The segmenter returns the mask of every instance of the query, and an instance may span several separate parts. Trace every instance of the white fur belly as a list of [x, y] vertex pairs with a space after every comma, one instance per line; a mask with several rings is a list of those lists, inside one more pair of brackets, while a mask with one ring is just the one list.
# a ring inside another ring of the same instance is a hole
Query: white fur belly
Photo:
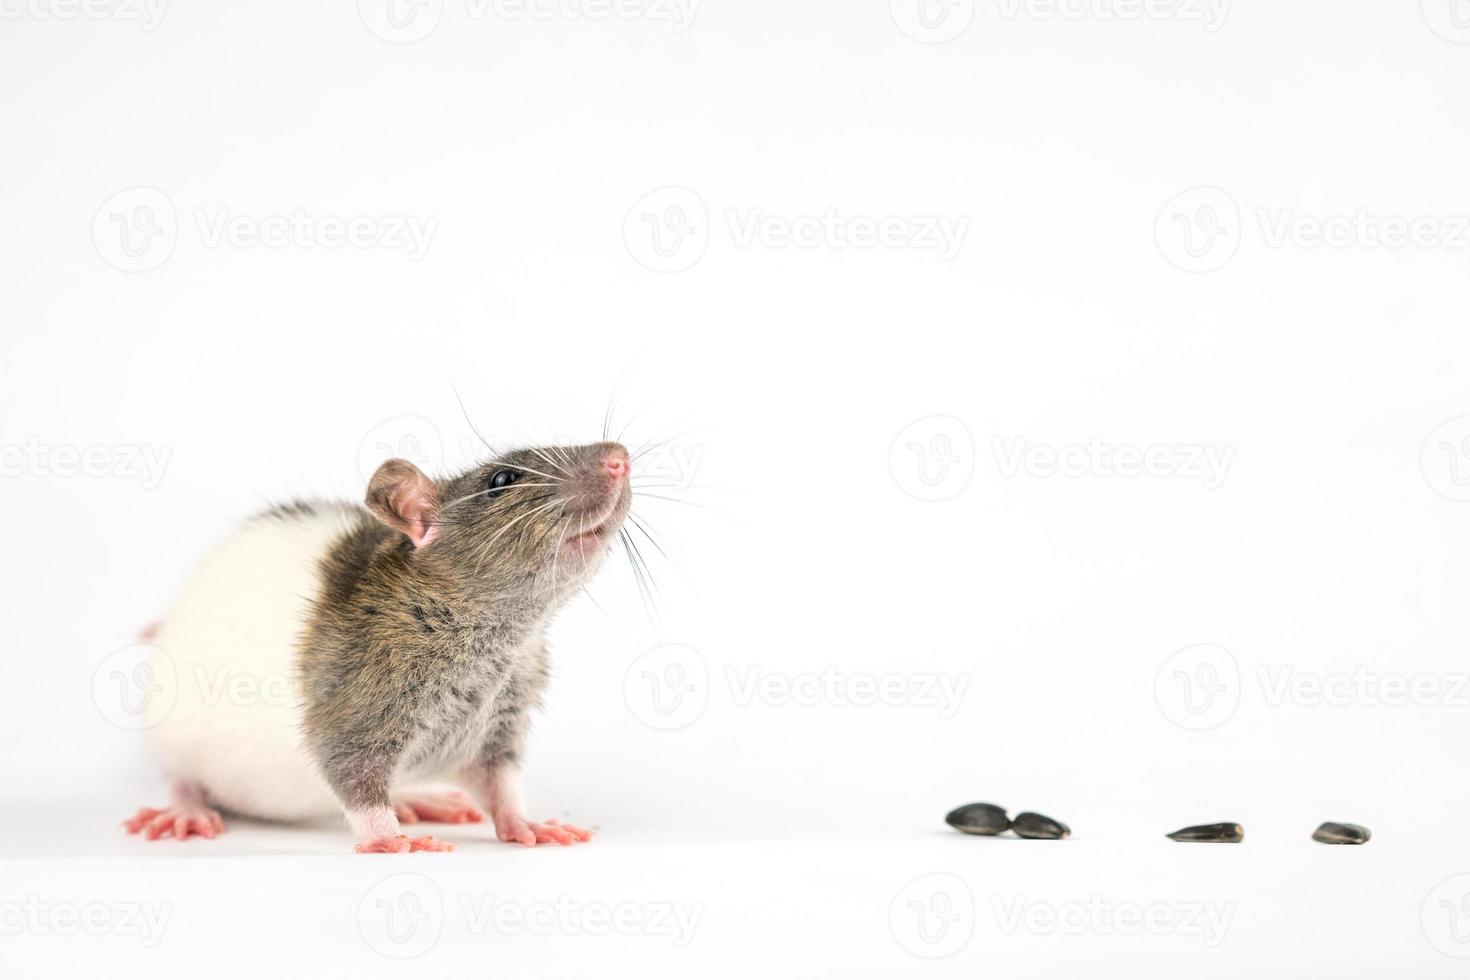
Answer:
[[155, 669], [173, 681], [176, 697], [152, 699], [160, 712], [149, 731], [167, 776], [201, 784], [211, 802], [236, 812], [266, 819], [295, 820], [341, 812], [300, 738], [302, 707], [297, 677], [297, 654], [312, 602], [321, 588], [318, 564], [333, 541], [352, 524], [354, 510], [324, 503], [312, 513], [256, 517], [213, 550], [191, 574], [153, 643], [161, 651]]

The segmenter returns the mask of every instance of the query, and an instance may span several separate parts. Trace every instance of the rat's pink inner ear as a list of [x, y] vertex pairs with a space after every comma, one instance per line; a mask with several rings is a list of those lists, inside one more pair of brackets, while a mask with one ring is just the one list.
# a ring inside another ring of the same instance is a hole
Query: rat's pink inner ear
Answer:
[[421, 548], [432, 542], [437, 535], [438, 499], [433, 483], [414, 464], [402, 459], [391, 459], [381, 465], [370, 480], [365, 502], [370, 511], [385, 524], [409, 536], [415, 546]]

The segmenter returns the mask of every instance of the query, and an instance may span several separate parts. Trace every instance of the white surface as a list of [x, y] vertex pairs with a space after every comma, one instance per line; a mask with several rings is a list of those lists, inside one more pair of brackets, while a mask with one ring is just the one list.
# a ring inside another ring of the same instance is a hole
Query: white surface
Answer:
[[[583, 848], [523, 850], [483, 840], [483, 832], [446, 832], [465, 846], [456, 854], [375, 861], [344, 854], [346, 835], [248, 828], [211, 846], [111, 844], [104, 859], [94, 841], [104, 827], [63, 817], [59, 850], [84, 837], [89, 858], [5, 861], [7, 888], [78, 904], [101, 899], [147, 907], [163, 926], [154, 945], [148, 933], [67, 939], [36, 933], [6, 939], [10, 955], [78, 972], [186, 972], [204, 963], [218, 976], [246, 976], [276, 969], [387, 976], [403, 968], [393, 956], [416, 952], [415, 969], [475, 963], [502, 975], [548, 977], [623, 971], [655, 976], [775, 974], [797, 976], [973, 975], [984, 970], [1037, 979], [1071, 971], [1091, 976], [1166, 976], [1181, 970], [1222, 976], [1245, 971], [1270, 978], [1302, 975], [1452, 977], [1463, 966], [1433, 951], [1422, 933], [1417, 906], [1443, 866], [1458, 860], [1458, 848], [1375, 841], [1363, 848], [1330, 848], [1302, 840], [1251, 840], [1239, 846], [1181, 845], [1162, 839], [1077, 839], [1060, 843], [961, 838], [942, 828], [839, 841], [812, 834], [789, 839], [736, 841], [691, 833], [613, 832]], [[974, 903], [931, 948], [916, 938], [909, 898], [930, 899], [922, 875], [944, 872], [966, 881]], [[605, 909], [639, 923], [597, 935], [578, 918]], [[402, 894], [422, 895], [424, 918], [410, 929]], [[917, 960], [905, 948], [941, 952], [969, 938], [947, 959]], [[397, 942], [388, 937], [382, 899], [399, 911]], [[1276, 963], [1261, 955], [1267, 949], [1289, 951]]]
[[[884, 2], [705, 2], [684, 32], [661, 23], [509, 20], [446, 3], [438, 29], [413, 45], [384, 44], [348, 4], [280, 3], [170, 5], [159, 27], [23, 15], [0, 25], [0, 305], [0, 427], [6, 675], [0, 690], [0, 902], [172, 902], [170, 926], [147, 950], [122, 933], [69, 939], [26, 928], [0, 936], [7, 974], [59, 963], [125, 976], [389, 971], [356, 927], [359, 898], [384, 874], [423, 869], [447, 900], [704, 903], [694, 941], [475, 933], [449, 913], [423, 966], [545, 976], [586, 973], [1052, 975], [1454, 977], [1470, 936], [1465, 777], [1467, 525], [1465, 244], [1377, 248], [1334, 216], [1415, 220], [1455, 235], [1470, 144], [1462, 107], [1470, 53], [1435, 2], [1236, 2], [1218, 31], [1182, 20], [1048, 19], [981, 2], [967, 30], [941, 46], [907, 38]], [[392, 451], [450, 469], [476, 452], [449, 380], [491, 439], [595, 439], [612, 389], [634, 447], [671, 435], [680, 454], [641, 464], [708, 509], [643, 501], [679, 568], [650, 554], [663, 599], [651, 624], [626, 569], [612, 564], [555, 625], [555, 676], [526, 773], [533, 816], [561, 815], [603, 828], [589, 848], [540, 854], [472, 843], [451, 858], [354, 859], [345, 832], [236, 828], [215, 844], [141, 844], [115, 825], [163, 787], [115, 699], [119, 649], [166, 607], [189, 565], [244, 514], [291, 494], [359, 498], [369, 469]], [[1096, 896], [1108, 907], [1234, 907], [1225, 938], [1002, 930], [992, 900], [1065, 909]], [[973, 939], [951, 958], [925, 964], [890, 933], [889, 911], [904, 884], [933, 871], [959, 874], [976, 903]], [[213, 240], [225, 215], [251, 229], [298, 210], [315, 218], [433, 219], [425, 251]], [[780, 248], [770, 234], [832, 209], [849, 219], [967, 219], [957, 253], [851, 244]], [[1069, 821], [1077, 839], [1058, 845], [960, 839], [939, 822], [949, 807], [981, 798]], [[1119, 477], [1098, 463], [1047, 476], [1044, 456], [1096, 440], [1109, 447], [1162, 447], [1166, 463], [1216, 451], [1214, 473]], [[177, 232], [129, 259], [113, 219], [171, 207]], [[1216, 819], [1247, 826], [1241, 847], [1183, 847], [1159, 835]], [[647, 232], [669, 204], [709, 220], [666, 257]], [[1367, 848], [1324, 848], [1306, 839], [1322, 819], [1364, 822], [1376, 835]], [[1177, 218], [1205, 222], [1209, 206], [1237, 231], [1190, 259]], [[57, 474], [66, 452], [93, 446], [116, 462], [95, 476]], [[1299, 236], [1319, 224], [1350, 229], [1345, 247], [1314, 246]], [[849, 686], [886, 683], [899, 697], [865, 703]], [[777, 220], [748, 244], [742, 234], [754, 211]], [[138, 448], [167, 464], [141, 473], [124, 461]], [[953, 684], [952, 711], [926, 694], [935, 679]], [[1298, 238], [1271, 244], [1285, 218]]]

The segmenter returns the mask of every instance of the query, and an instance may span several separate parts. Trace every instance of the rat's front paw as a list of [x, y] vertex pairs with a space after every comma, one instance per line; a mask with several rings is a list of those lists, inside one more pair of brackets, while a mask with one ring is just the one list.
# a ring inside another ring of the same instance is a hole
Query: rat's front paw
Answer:
[[540, 823], [528, 821], [521, 817], [513, 817], [508, 819], [496, 821], [497, 834], [500, 840], [530, 846], [548, 843], [567, 845], [589, 841], [594, 832], [568, 824], [562, 824], [553, 819]]
[[449, 852], [455, 850], [455, 845], [449, 842], [437, 840], [431, 836], [410, 838], [404, 834], [393, 837], [377, 838], [363, 841], [357, 844], [354, 849], [356, 853], [391, 853], [428, 852]]

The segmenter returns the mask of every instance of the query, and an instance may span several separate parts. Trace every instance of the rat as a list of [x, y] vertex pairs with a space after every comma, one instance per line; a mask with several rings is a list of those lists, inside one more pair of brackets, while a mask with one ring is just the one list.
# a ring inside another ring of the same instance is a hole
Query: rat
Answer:
[[[142, 808], [123, 826], [150, 839], [214, 838], [226, 828], [220, 812], [286, 823], [342, 813], [356, 836], [359, 854], [453, 850], [453, 844], [429, 836], [409, 837], [400, 826], [423, 821], [476, 824], [489, 814], [499, 840], [527, 845], [585, 843], [592, 832], [569, 824], [528, 820], [519, 781], [530, 710], [538, 706], [549, 673], [545, 630], [554, 613], [591, 579], [631, 507], [630, 457], [622, 444], [602, 442], [581, 446], [516, 449], [447, 479], [431, 479], [406, 459], [389, 459], [372, 474], [363, 504], [309, 500], [279, 506], [252, 517], [203, 559], [162, 621], [147, 630], [156, 676], [174, 677], [175, 697], [150, 699], [149, 735], [172, 789], [168, 806]], [[453, 793], [415, 789], [432, 781], [460, 786]]]

